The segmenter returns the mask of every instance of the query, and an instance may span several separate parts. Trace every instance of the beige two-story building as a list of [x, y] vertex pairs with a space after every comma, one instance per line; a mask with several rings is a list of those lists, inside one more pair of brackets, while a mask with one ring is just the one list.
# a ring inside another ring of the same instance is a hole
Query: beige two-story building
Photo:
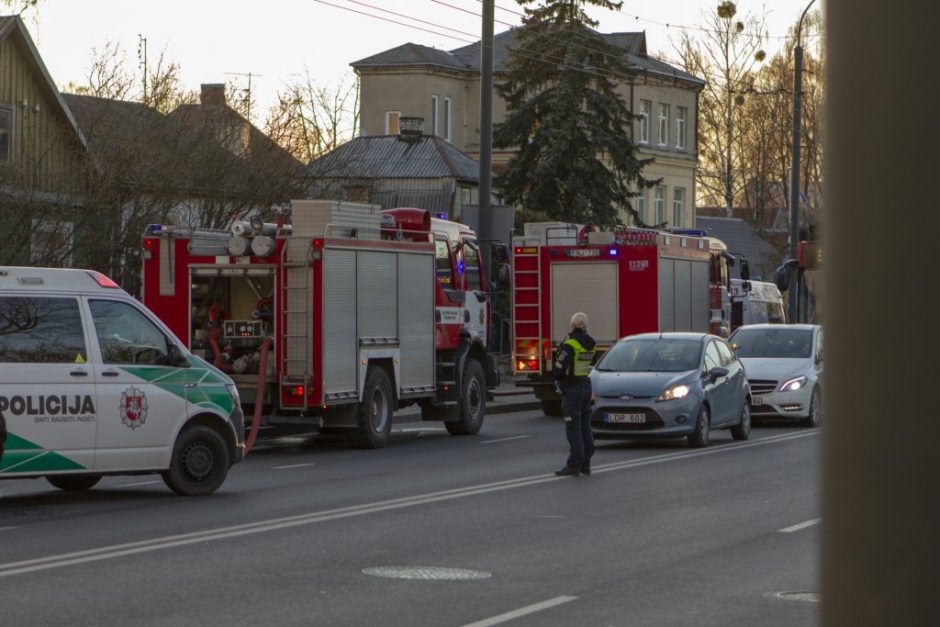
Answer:
[[[478, 158], [480, 146], [480, 46], [479, 42], [449, 51], [409, 43], [351, 63], [361, 80], [360, 135], [398, 135], [398, 122], [403, 116], [424, 118], [424, 132], [441, 137], [472, 157]], [[648, 179], [662, 179], [656, 187], [639, 192], [633, 203], [646, 224], [666, 223], [671, 227], [694, 227], [695, 170], [697, 165], [696, 128], [698, 94], [704, 85], [702, 80], [647, 55], [645, 32], [603, 34], [607, 41], [621, 48], [635, 76], [620, 83], [618, 89], [628, 108], [639, 116], [631, 130], [641, 158], [652, 157], [656, 159], [643, 172]], [[508, 30], [494, 37], [494, 80], [505, 74], [510, 51], [516, 46], [515, 30]], [[498, 124], [506, 118], [506, 103], [494, 93], [493, 106], [493, 123]], [[512, 156], [512, 152], [493, 150], [493, 169], [498, 172]]]

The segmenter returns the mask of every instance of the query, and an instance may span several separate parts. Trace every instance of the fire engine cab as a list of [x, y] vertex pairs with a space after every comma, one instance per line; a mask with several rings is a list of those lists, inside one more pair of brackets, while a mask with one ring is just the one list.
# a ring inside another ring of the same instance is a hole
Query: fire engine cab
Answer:
[[640, 333], [662, 331], [696, 331], [728, 336], [730, 318], [729, 271], [730, 256], [721, 240], [689, 234], [627, 228], [604, 232], [590, 226], [556, 222], [525, 223], [523, 235], [513, 238], [512, 329], [512, 351], [513, 373], [526, 376], [516, 385], [533, 388], [547, 415], [560, 415], [560, 398], [552, 382], [552, 366], [555, 350], [569, 331], [567, 326], [572, 314], [579, 311], [588, 314], [589, 332], [596, 341], [598, 357], [620, 337]]
[[144, 302], [196, 353], [228, 374], [238, 385], [245, 411], [254, 420], [249, 445], [260, 426], [342, 433], [352, 446], [374, 448], [387, 444], [394, 409], [419, 404], [423, 420], [441, 420], [452, 435], [476, 434], [484, 419], [487, 390], [500, 383], [496, 360], [488, 351], [490, 300], [475, 233], [465, 225], [432, 217], [426, 210], [407, 208], [380, 210], [374, 206], [342, 201], [295, 201], [270, 224], [257, 219], [235, 222], [228, 231], [190, 229], [151, 225], [144, 237]]

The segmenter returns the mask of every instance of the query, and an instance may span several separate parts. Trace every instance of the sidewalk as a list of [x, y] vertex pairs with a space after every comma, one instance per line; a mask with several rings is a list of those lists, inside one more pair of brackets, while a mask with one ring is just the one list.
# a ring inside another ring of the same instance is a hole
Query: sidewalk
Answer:
[[541, 403], [535, 396], [531, 387], [516, 387], [514, 375], [503, 372], [501, 384], [491, 392], [492, 397], [487, 396], [486, 411], [487, 415], [541, 409]]

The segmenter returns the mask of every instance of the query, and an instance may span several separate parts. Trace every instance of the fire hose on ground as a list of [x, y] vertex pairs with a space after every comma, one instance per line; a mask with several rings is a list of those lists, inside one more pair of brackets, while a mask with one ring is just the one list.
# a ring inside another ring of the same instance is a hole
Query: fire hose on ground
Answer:
[[258, 380], [253, 415], [249, 434], [246, 438], [245, 443], [244, 455], [247, 457], [256, 440], [259, 428], [261, 415], [264, 402], [267, 365], [267, 357], [272, 341], [272, 337], [266, 337], [263, 342], [260, 351]]

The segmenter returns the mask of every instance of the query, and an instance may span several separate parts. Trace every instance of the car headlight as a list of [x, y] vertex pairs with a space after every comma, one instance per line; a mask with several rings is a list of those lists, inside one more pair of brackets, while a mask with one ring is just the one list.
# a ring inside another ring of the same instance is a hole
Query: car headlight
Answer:
[[663, 401], [680, 399], [685, 398], [691, 391], [691, 387], [685, 384], [679, 384], [671, 387], [664, 391], [657, 399], [657, 401]]
[[804, 374], [800, 376], [786, 381], [778, 387], [778, 392], [785, 392], [796, 391], [802, 388], [807, 383], [807, 378]]

